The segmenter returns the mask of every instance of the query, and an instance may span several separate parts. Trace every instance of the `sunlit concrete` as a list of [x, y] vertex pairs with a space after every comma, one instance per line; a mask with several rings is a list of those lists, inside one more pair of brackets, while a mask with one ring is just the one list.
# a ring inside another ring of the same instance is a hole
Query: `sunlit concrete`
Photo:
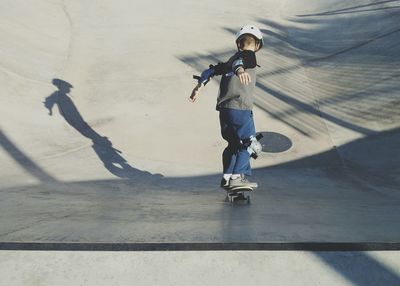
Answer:
[[301, 285], [309, 286], [318, 285], [350, 286], [355, 285], [371, 286], [375, 285], [398, 286], [400, 269], [399, 260], [400, 252], [378, 252], [340, 253], [318, 252], [314, 253], [304, 252], [207, 252], [77, 252], [28, 252], [2, 251], [0, 255], [0, 272], [3, 282], [13, 286], [26, 285], [111, 285], [174, 285], [202, 285], [206, 283], [213, 285]]

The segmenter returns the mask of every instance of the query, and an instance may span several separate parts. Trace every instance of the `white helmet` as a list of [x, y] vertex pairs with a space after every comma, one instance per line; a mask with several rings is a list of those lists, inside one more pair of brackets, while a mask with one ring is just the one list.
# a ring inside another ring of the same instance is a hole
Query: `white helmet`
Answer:
[[248, 34], [252, 35], [257, 39], [259, 40], [260, 44], [259, 50], [260, 49], [261, 49], [263, 45], [263, 39], [261, 31], [254, 25], [245, 25], [237, 32], [236, 37], [236, 43], [238, 42], [239, 38], [243, 35]]

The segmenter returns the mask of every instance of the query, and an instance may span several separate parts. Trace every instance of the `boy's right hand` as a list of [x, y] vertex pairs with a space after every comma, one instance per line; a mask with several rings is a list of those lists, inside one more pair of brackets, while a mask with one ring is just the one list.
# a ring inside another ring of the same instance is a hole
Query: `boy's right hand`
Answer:
[[200, 90], [203, 85], [202, 83], [198, 83], [194, 89], [193, 90], [189, 99], [191, 102], [195, 102], [198, 96]]

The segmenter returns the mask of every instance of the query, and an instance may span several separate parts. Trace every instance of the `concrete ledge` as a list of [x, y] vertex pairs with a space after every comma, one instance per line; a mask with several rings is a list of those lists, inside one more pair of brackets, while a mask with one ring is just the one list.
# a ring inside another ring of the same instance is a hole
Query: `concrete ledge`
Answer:
[[224, 251], [228, 250], [241, 251], [303, 251], [387, 251], [400, 250], [400, 242], [386, 243], [373, 242], [359, 243], [319, 243], [315, 242], [297, 243], [281, 243], [277, 242], [265, 243], [55, 243], [21, 242], [0, 242], [0, 250], [17, 250], [40, 251]]

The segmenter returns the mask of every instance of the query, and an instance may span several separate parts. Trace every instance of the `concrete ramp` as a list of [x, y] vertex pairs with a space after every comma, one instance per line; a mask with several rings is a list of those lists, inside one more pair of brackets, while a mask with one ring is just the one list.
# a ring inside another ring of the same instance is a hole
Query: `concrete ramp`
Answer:
[[[280, 243], [398, 243], [400, 236], [400, 80], [400, 1], [254, 1], [232, 5], [231, 1], [38, 1], [2, 0], [0, 6], [0, 241], [14, 243], [240, 243]], [[218, 188], [221, 172], [221, 154], [226, 144], [219, 135], [218, 113], [214, 111], [219, 79], [206, 86], [198, 102], [191, 104], [187, 99], [195, 83], [192, 77], [210, 64], [225, 60], [235, 51], [234, 34], [245, 23], [255, 23], [263, 32], [265, 47], [258, 53], [259, 67], [254, 114], [257, 131], [265, 133], [263, 156], [253, 162], [254, 180], [260, 184], [250, 205], [231, 205], [224, 201], [224, 192]]]

